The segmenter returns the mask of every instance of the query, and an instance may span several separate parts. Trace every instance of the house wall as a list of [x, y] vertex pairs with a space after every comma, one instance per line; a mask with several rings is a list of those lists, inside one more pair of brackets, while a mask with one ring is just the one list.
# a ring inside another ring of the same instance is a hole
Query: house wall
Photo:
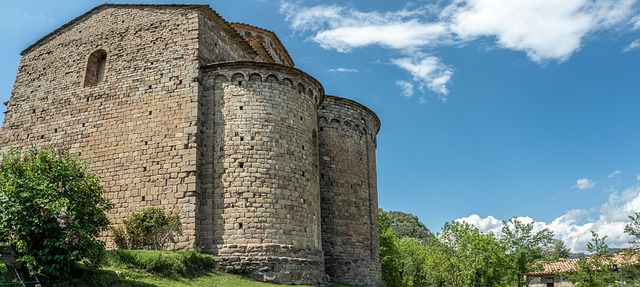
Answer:
[[550, 276], [530, 277], [529, 285], [527, 286], [534, 287], [547, 287], [547, 278], [553, 278], [554, 282], [553, 286], [556, 287], [572, 287], [575, 285], [574, 284], [568, 281], [564, 281], [562, 277], [557, 276], [553, 275], [548, 275]]

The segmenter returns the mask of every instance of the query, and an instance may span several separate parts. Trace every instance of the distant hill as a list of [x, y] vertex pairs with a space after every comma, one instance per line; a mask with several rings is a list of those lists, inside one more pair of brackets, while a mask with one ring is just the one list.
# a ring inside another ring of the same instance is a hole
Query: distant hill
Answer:
[[423, 223], [419, 221], [418, 217], [414, 215], [398, 211], [390, 211], [387, 212], [389, 219], [390, 224], [396, 233], [400, 238], [407, 237], [416, 239], [426, 243], [428, 241], [435, 236], [432, 233]]

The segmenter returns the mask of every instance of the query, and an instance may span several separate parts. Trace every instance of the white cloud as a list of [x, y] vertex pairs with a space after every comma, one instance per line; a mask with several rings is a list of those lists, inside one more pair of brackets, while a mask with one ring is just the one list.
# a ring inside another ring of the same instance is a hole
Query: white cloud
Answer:
[[344, 73], [351, 72], [355, 73], [360, 72], [356, 69], [346, 68], [336, 68], [332, 69], [329, 69], [328, 72], [335, 72]]
[[406, 97], [412, 97], [414, 93], [413, 87], [414, 88], [413, 84], [409, 82], [401, 80], [397, 80], [396, 83], [402, 90], [403, 91], [402, 94]]
[[577, 180], [575, 187], [581, 190], [588, 189], [592, 188], [596, 186], [596, 182], [593, 181], [586, 178], [581, 178]]
[[537, 62], [548, 59], [566, 60], [574, 51], [580, 48], [581, 38], [590, 30], [591, 18], [580, 11], [583, 4], [581, 0], [569, 0], [565, 1], [547, 0], [530, 1], [526, 0], [470, 0], [450, 11], [451, 16], [447, 15], [452, 24], [452, 30], [460, 37], [464, 39], [471, 39], [481, 36], [495, 36], [500, 47], [526, 52], [531, 59]]
[[502, 235], [501, 230], [503, 226], [503, 221], [499, 220], [492, 216], [489, 216], [485, 218], [481, 218], [478, 214], [472, 214], [472, 215], [462, 218], [455, 220], [458, 221], [466, 222], [475, 226], [480, 230], [487, 233], [491, 232], [497, 235]]
[[640, 47], [640, 39], [637, 39], [635, 40], [626, 46], [623, 50], [623, 52], [628, 52], [634, 50], [639, 47]]
[[310, 38], [326, 49], [334, 49], [340, 52], [348, 52], [355, 48], [373, 45], [379, 45], [394, 49], [410, 49], [445, 41], [441, 38], [450, 36], [446, 23], [421, 21], [420, 16], [424, 12], [419, 9], [411, 11], [403, 10], [383, 13], [375, 11], [371, 12], [361, 12], [353, 9], [337, 6], [328, 6], [302, 7], [288, 3], [283, 3], [280, 11], [286, 15], [292, 29], [300, 31], [310, 31], [316, 34]]
[[[563, 240], [567, 246], [575, 252], [586, 252], [586, 245], [591, 239], [591, 231], [595, 231], [601, 236], [607, 236], [606, 243], [612, 248], [624, 248], [629, 246], [628, 242], [632, 239], [630, 235], [624, 233], [624, 226], [630, 222], [629, 215], [633, 215], [636, 211], [640, 210], [640, 184], [629, 188], [621, 193], [615, 193], [611, 194], [607, 202], [602, 205], [597, 213], [595, 209], [589, 210], [580, 209], [570, 210], [566, 212], [549, 223], [536, 221], [529, 217], [519, 217], [520, 220], [526, 223], [534, 222], [534, 232], [546, 228], [553, 231], [556, 238]], [[466, 221], [476, 226], [483, 232], [492, 232], [498, 236], [501, 236], [501, 230], [503, 225], [502, 221], [491, 216], [483, 218], [475, 214], [459, 219], [456, 221]], [[592, 221], [586, 220], [592, 215], [596, 215], [597, 219]]]
[[440, 37], [447, 34], [446, 26], [439, 24], [430, 24], [420, 23], [414, 19], [406, 22], [396, 22], [377, 24], [372, 23], [355, 26], [344, 26], [318, 32], [312, 39], [319, 43], [324, 49], [334, 49], [340, 52], [348, 52], [355, 48], [373, 45], [375, 44], [395, 49], [412, 49], [438, 41]]
[[[361, 11], [354, 8], [334, 5], [319, 5], [310, 8], [282, 1], [281, 10], [294, 31], [308, 34], [310, 39], [324, 48], [346, 53], [358, 48], [376, 45], [396, 51], [403, 56], [399, 59], [392, 60], [395, 64], [411, 72], [416, 81], [416, 73], [424, 64], [416, 61], [429, 61], [430, 57], [415, 59], [416, 54], [432, 54], [433, 50], [467, 43], [479, 38], [495, 39], [496, 45], [501, 48], [523, 52], [534, 62], [565, 61], [582, 47], [586, 38], [598, 31], [622, 27], [640, 29], [640, 16], [633, 17], [638, 14], [637, 0], [450, 0], [443, 5], [413, 3], [411, 8], [394, 11]], [[439, 69], [436, 76], [431, 75], [428, 79], [419, 78], [421, 88], [427, 88], [433, 92], [445, 96], [449, 93], [446, 84], [451, 80], [451, 68]], [[640, 41], [631, 43], [624, 51], [629, 51], [640, 46]]]
[[421, 55], [411, 58], [408, 57], [395, 59], [390, 60], [393, 64], [409, 72], [412, 76], [414, 81], [418, 83], [421, 90], [428, 89], [436, 93], [440, 94], [442, 99], [445, 100], [448, 93], [447, 85], [451, 78], [453, 71], [445, 65], [441, 63], [440, 59], [436, 57], [427, 55]]
[[614, 172], [610, 173], [607, 177], [607, 178], [611, 178], [618, 177], [622, 172], [619, 170], [615, 170]]

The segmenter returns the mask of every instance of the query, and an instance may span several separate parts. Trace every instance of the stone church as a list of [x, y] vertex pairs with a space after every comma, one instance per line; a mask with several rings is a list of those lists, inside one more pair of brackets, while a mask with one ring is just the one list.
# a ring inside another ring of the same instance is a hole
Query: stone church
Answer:
[[[175, 240], [172, 249], [198, 249], [216, 255], [223, 270], [248, 275], [257, 280], [291, 284], [320, 284], [329, 280], [364, 286], [380, 286], [380, 273], [375, 149], [380, 120], [369, 108], [351, 100], [325, 94], [321, 83], [296, 67], [285, 47], [273, 32], [245, 24], [227, 22], [207, 5], [164, 5], [102, 4], [65, 24], [29, 46], [23, 52], [0, 134], [0, 147], [54, 146], [67, 148], [89, 162], [90, 169], [100, 174], [108, 198], [115, 206], [108, 215], [112, 223], [118, 224], [131, 213], [151, 206], [179, 212], [183, 231]], [[107, 246], [113, 248], [113, 240], [105, 234]]]

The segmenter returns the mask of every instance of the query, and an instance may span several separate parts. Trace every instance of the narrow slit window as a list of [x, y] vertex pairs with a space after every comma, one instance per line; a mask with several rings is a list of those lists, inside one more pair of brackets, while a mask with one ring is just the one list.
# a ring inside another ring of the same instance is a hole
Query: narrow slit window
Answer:
[[105, 50], [99, 49], [94, 52], [89, 56], [87, 64], [85, 80], [84, 85], [86, 87], [95, 86], [100, 82], [104, 81], [107, 55]]

